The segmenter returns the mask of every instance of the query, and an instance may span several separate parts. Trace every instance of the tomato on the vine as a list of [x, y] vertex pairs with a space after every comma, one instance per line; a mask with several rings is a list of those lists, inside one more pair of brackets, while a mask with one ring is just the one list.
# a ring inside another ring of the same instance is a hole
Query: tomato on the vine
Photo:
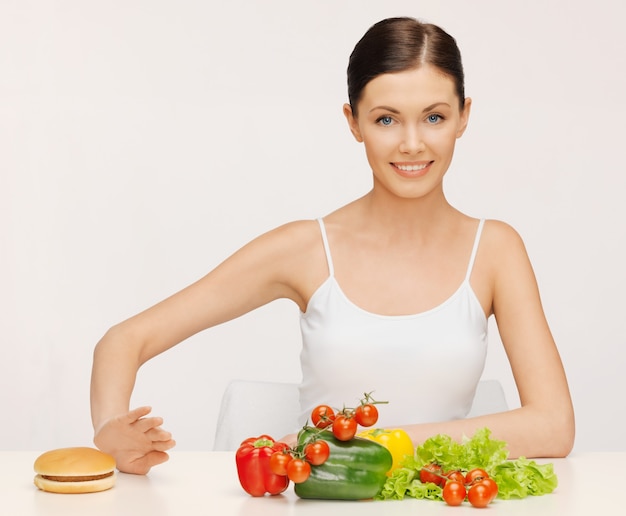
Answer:
[[311, 414], [311, 421], [313, 426], [319, 428], [325, 428], [331, 425], [335, 418], [335, 413], [332, 407], [325, 405], [317, 405], [313, 410]]
[[293, 458], [287, 465], [287, 475], [288, 479], [295, 483], [301, 483], [305, 481], [309, 478], [311, 471], [311, 465], [305, 460], [301, 458]]
[[445, 482], [445, 478], [443, 478], [443, 474], [442, 467], [438, 464], [433, 463], [425, 465], [421, 468], [420, 473], [420, 481], [423, 483], [433, 483], [436, 485], [441, 485]]
[[476, 468], [471, 470], [466, 474], [465, 479], [465, 483], [469, 485], [473, 484], [476, 481], [485, 478], [489, 478], [489, 475], [487, 471], [481, 468]]
[[486, 485], [479, 481], [475, 484], [470, 487], [467, 493], [467, 497], [471, 505], [478, 508], [483, 508], [487, 506], [492, 500], [492, 492], [490, 488]]
[[316, 440], [306, 445], [304, 449], [305, 458], [310, 464], [315, 466], [323, 464], [328, 458], [330, 453], [330, 449], [328, 443], [323, 440]]
[[354, 417], [348, 416], [344, 414], [340, 414], [336, 416], [332, 425], [332, 430], [333, 434], [338, 440], [343, 441], [348, 441], [352, 439], [356, 434], [357, 428], [357, 422]]
[[474, 482], [474, 486], [481, 484], [487, 486], [490, 497], [490, 502], [497, 496], [498, 492], [498, 486], [494, 479], [490, 478], [484, 478], [480, 480]]
[[358, 424], [364, 427], [369, 427], [374, 425], [378, 420], [378, 410], [375, 405], [370, 403], [366, 403], [358, 406], [355, 410], [354, 416]]
[[465, 475], [459, 470], [455, 470], [445, 473], [444, 475], [446, 478], [446, 482], [453, 480], [465, 484]]
[[292, 456], [288, 453], [281, 451], [277, 451], [270, 456], [269, 463], [270, 470], [276, 475], [287, 476], [287, 467], [288, 463], [292, 460]]
[[448, 480], [443, 488], [442, 495], [443, 499], [448, 505], [455, 506], [461, 505], [465, 499], [467, 492], [464, 484], [462, 481], [454, 480]]

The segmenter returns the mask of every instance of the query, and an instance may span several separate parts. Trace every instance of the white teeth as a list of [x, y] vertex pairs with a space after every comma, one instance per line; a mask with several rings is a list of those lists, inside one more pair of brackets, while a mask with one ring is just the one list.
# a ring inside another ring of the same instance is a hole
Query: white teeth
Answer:
[[397, 169], [398, 168], [403, 171], [418, 171], [424, 169], [427, 165], [425, 164], [423, 165], [408, 165], [410, 166], [404, 165], [397, 165]]

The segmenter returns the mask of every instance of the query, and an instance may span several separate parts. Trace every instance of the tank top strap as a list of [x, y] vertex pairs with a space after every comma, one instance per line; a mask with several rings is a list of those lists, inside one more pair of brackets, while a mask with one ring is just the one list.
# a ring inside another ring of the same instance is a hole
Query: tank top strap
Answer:
[[317, 219], [319, 224], [322, 238], [329, 271], [329, 276], [334, 276], [334, 268], [329, 246], [327, 235], [324, 222], [321, 217]]
[[467, 270], [466, 274], [465, 281], [469, 281], [475, 260], [483, 228], [485, 219], [480, 219], [475, 238]]

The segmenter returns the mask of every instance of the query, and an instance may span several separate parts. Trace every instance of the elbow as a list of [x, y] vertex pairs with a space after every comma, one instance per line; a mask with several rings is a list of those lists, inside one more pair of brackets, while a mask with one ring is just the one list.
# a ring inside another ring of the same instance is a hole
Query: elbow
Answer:
[[116, 345], [121, 339], [122, 333], [119, 326], [110, 327], [107, 331], [97, 343], [95, 347], [94, 346], [93, 357], [94, 361], [97, 361], [99, 357], [101, 357], [111, 352]]
[[555, 449], [554, 458], [564, 458], [568, 456], [572, 451], [574, 446], [575, 440], [575, 425], [573, 419], [571, 422], [564, 426], [564, 427], [561, 431], [561, 437]]
[[113, 329], [114, 328], [110, 328], [100, 339], [96, 344], [93, 351], [93, 357], [94, 363], [98, 359], [108, 347], [108, 343], [114, 340], [111, 336]]
[[564, 458], [568, 456], [573, 449], [575, 441], [575, 419], [573, 409], [571, 408], [553, 411], [546, 421], [544, 437], [545, 441], [545, 451], [544, 456], [556, 458]]
[[552, 451], [545, 454], [547, 457], [558, 458], [564, 458], [568, 456], [571, 452], [573, 448], [574, 444], [574, 439], [573, 435], [564, 435], [556, 442], [550, 443], [550, 448]]
[[139, 341], [134, 338], [129, 329], [123, 323], [111, 327], [107, 331], [94, 347], [93, 356], [93, 364], [103, 361], [111, 360], [115, 361], [122, 360], [125, 362], [131, 361], [136, 362], [137, 368], [141, 365], [141, 346], [132, 346]]
[[524, 435], [519, 435], [520, 447], [512, 446], [512, 457], [524, 456], [528, 458], [565, 458], [573, 451], [575, 437], [575, 421], [573, 409], [570, 403], [561, 405], [545, 405], [541, 407], [527, 405], [520, 410], [525, 413], [526, 424], [522, 425]]

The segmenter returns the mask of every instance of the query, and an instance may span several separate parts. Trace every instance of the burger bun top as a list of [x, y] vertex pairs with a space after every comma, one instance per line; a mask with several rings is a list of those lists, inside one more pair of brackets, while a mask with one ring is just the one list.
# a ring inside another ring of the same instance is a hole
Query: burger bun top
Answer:
[[49, 476], [70, 476], [74, 477], [102, 475], [114, 471], [116, 464], [115, 459], [110, 455], [93, 448], [85, 447], [72, 447], [53, 450], [44, 453], [37, 458], [34, 464], [34, 469], [37, 474]]

